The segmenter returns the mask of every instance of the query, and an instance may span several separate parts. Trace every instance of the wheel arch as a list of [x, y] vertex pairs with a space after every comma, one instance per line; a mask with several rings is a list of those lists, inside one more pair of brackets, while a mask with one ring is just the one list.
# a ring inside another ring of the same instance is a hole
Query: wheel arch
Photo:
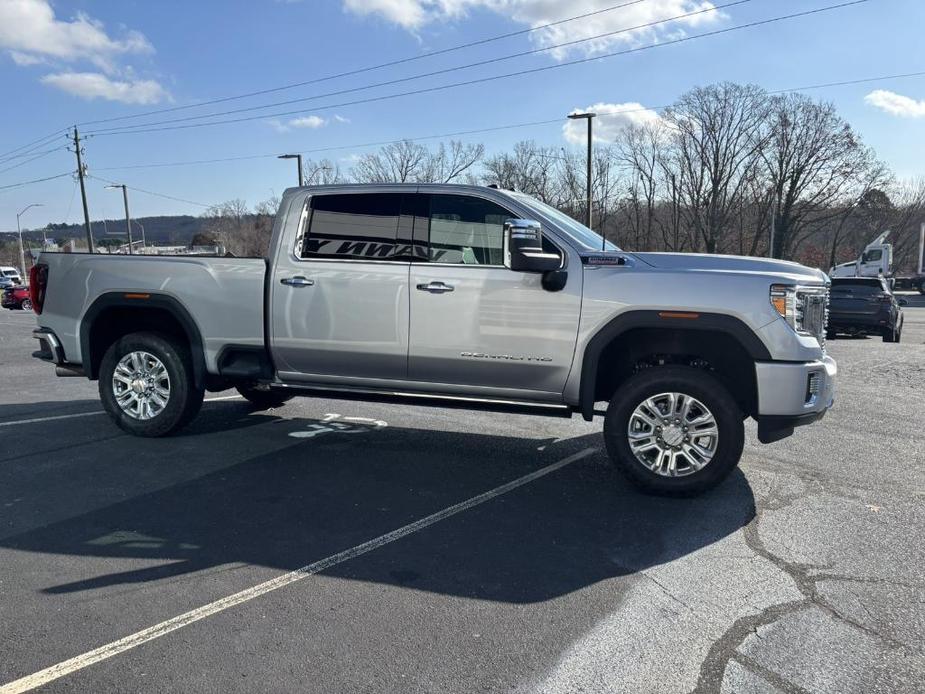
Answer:
[[[757, 383], [753, 365], [755, 361], [766, 361], [772, 358], [766, 345], [741, 319], [724, 314], [678, 311], [638, 310], [621, 314], [602, 327], [588, 342], [584, 350], [579, 387], [579, 409], [584, 419], [592, 421], [595, 403], [610, 386], [616, 386], [631, 374], [625, 371], [635, 366], [634, 357], [650, 354], [681, 354], [704, 358], [730, 373], [746, 378], [746, 382], [739, 384], [737, 398], [745, 411], [757, 410]], [[601, 368], [602, 363], [610, 363], [616, 357], [624, 371], [606, 375]]]
[[187, 309], [175, 298], [169, 295], [149, 292], [139, 293], [111, 292], [100, 295], [87, 309], [81, 321], [79, 339], [84, 371], [90, 380], [96, 380], [99, 376], [100, 363], [106, 350], [117, 339], [133, 332], [148, 331], [166, 334], [186, 340], [192, 359], [193, 375], [195, 387], [202, 387], [206, 380], [206, 370], [203, 339], [198, 326]]

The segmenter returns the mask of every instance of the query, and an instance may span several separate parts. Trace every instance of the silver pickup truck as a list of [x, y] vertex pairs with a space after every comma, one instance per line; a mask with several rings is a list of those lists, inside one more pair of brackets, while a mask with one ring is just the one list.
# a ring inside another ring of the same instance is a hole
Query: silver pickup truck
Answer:
[[563, 416], [604, 414], [603, 434], [610, 457], [630, 480], [649, 492], [678, 495], [697, 493], [718, 484], [738, 463], [743, 447], [745, 417], [757, 419], [759, 440], [771, 443], [822, 417], [833, 402], [837, 364], [826, 353], [827, 279], [822, 272], [788, 262], [741, 257], [625, 252], [557, 210], [521, 193], [476, 186], [405, 184], [294, 188], [286, 191], [277, 214], [268, 258], [114, 256], [43, 253], [32, 273], [33, 302], [38, 318], [36, 357], [55, 363], [57, 373], [98, 379], [102, 403], [120, 428], [139, 436], [164, 436], [187, 424], [199, 410], [205, 392], [234, 388], [257, 407], [277, 407], [295, 395], [398, 401]]

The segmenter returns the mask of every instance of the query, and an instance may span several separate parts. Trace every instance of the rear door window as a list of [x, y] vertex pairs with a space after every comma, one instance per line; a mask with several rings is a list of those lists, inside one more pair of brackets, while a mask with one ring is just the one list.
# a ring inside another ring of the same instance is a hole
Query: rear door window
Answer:
[[304, 259], [319, 258], [349, 260], [402, 260], [406, 257], [400, 248], [397, 239], [402, 200], [403, 195], [395, 193], [350, 193], [312, 196], [307, 230], [304, 235], [300, 255]]

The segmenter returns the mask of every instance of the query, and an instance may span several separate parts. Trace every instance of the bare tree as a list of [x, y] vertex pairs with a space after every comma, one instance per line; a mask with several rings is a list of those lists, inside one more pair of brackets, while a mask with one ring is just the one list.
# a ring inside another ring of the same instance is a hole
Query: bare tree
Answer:
[[696, 88], [683, 95], [676, 104], [665, 111], [664, 118], [672, 131], [680, 168], [680, 181], [687, 220], [709, 253], [724, 251], [730, 226], [734, 219], [734, 213], [741, 203], [754, 169], [758, 164], [758, 155], [768, 139], [765, 125], [769, 102], [765, 92], [755, 85], [722, 84]]
[[521, 191], [534, 196], [547, 203], [554, 203], [559, 197], [559, 177], [557, 173], [557, 164], [562, 158], [561, 152], [554, 147], [540, 147], [533, 140], [517, 142], [513, 148], [513, 152], [496, 155], [485, 160], [483, 180], [486, 184], [495, 184], [501, 187]]
[[423, 164], [418, 182], [450, 183], [456, 180], [473, 167], [483, 158], [485, 149], [483, 144], [473, 144], [467, 145], [455, 140], [450, 142], [448, 147], [442, 142], [434, 152], [429, 152]]
[[830, 209], [850, 194], [857, 197], [884, 181], [886, 173], [847, 123], [839, 117], [831, 104], [817, 102], [802, 94], [774, 96], [771, 101], [770, 124], [770, 138], [761, 153], [768, 179], [773, 204], [774, 246], [771, 250], [772, 257], [791, 257], [798, 247], [813, 231], [813, 226], [826, 220], [832, 213]]

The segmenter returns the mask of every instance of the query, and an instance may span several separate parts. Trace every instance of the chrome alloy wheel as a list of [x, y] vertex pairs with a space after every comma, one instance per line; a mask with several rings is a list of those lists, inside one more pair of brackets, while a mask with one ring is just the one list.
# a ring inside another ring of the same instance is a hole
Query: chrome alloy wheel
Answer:
[[127, 354], [120, 359], [113, 373], [112, 386], [115, 399], [121, 410], [131, 417], [138, 420], [150, 420], [162, 412], [167, 405], [170, 397], [170, 378], [165, 366], [155, 355], [142, 351], [134, 351]]
[[719, 437], [718, 427], [715, 417], [705, 405], [691, 396], [681, 393], [669, 392], [651, 396], [637, 406], [630, 417], [627, 432], [630, 449], [639, 462], [654, 473], [667, 477], [681, 477], [697, 472], [709, 463], [716, 453]]

